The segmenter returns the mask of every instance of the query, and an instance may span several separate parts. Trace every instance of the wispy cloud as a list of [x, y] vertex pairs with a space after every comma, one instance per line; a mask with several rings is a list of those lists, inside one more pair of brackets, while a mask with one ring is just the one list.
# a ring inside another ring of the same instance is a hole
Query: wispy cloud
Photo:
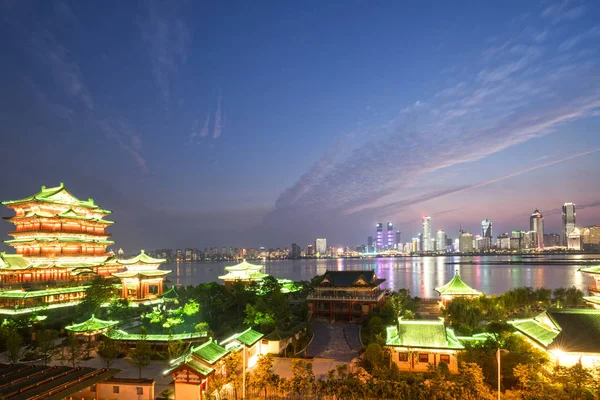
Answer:
[[[327, 154], [293, 185], [282, 193], [274, 205], [276, 210], [300, 209], [309, 213], [313, 210], [333, 210], [342, 217], [353, 213], [398, 211], [401, 207], [495, 182], [491, 181], [444, 190], [438, 193], [427, 193], [416, 198], [407, 197], [406, 189], [410, 181], [426, 179], [427, 174], [464, 163], [471, 163], [508, 148], [550, 134], [563, 124], [594, 115], [600, 108], [600, 72], [596, 65], [557, 58], [557, 48], [542, 46], [529, 35], [520, 33], [514, 38], [504, 38], [478, 71], [457, 84], [438, 90], [437, 95], [430, 99], [425, 98], [404, 107], [395, 120], [361, 133], [362, 141], [348, 137], [346, 147], [351, 149], [341, 154]], [[561, 159], [532, 168], [536, 169], [566, 160]], [[511, 174], [497, 179], [506, 179], [517, 175]], [[520, 175], [532, 169], [516, 172]]]
[[210, 115], [207, 115], [204, 124], [200, 130], [199, 124], [199, 120], [197, 119], [194, 121], [191, 132], [189, 142], [192, 143], [200, 143], [199, 139], [207, 137], [209, 133]]
[[222, 112], [221, 110], [222, 96], [219, 96], [217, 103], [217, 109], [215, 113], [215, 119], [213, 133], [213, 138], [216, 139], [220, 137], [222, 133]]
[[572, 21], [580, 18], [585, 14], [587, 8], [583, 5], [573, 7], [569, 6], [573, 3], [566, 0], [560, 3], [556, 3], [544, 8], [540, 15], [541, 17], [550, 19], [552, 22], [557, 23], [563, 21]]
[[97, 121], [98, 124], [105, 136], [115, 141], [119, 146], [122, 149], [129, 153], [141, 171], [146, 175], [149, 171], [147, 163], [141, 152], [142, 148], [142, 139], [122, 118], [108, 118], [106, 119]]
[[171, 100], [172, 82], [173, 76], [187, 59], [187, 47], [190, 40], [190, 35], [185, 21], [177, 15], [178, 11], [174, 2], [166, 2], [151, 1], [143, 3], [143, 14], [139, 19], [139, 23], [142, 39], [146, 45], [151, 58], [152, 70], [154, 77], [168, 109]]

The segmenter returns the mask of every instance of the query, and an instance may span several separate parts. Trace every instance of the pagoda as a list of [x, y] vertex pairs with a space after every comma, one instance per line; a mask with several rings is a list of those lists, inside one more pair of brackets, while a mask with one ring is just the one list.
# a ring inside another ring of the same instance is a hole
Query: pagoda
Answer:
[[163, 292], [163, 284], [164, 276], [171, 272], [167, 270], [159, 270], [158, 267], [167, 260], [163, 259], [158, 259], [148, 256], [142, 249], [139, 255], [131, 259], [117, 261], [118, 263], [126, 266], [126, 270], [122, 272], [116, 272], [111, 275], [121, 280], [121, 298], [137, 301], [158, 299]]
[[471, 287], [463, 281], [459, 274], [458, 270], [457, 270], [454, 277], [445, 285], [440, 287], [433, 289], [440, 294], [441, 298], [441, 305], [444, 306], [449, 302], [456, 297], [471, 298], [476, 298], [482, 295], [482, 293]]

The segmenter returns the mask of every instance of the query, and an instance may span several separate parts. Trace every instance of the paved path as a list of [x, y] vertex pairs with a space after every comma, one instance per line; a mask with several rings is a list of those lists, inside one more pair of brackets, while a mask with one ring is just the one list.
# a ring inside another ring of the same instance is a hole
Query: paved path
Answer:
[[359, 330], [359, 326], [354, 324], [330, 323], [325, 321], [315, 320], [312, 324], [312, 330], [314, 334], [313, 340], [307, 350], [307, 355], [316, 358], [321, 358], [330, 359], [344, 363], [349, 363], [354, 358], [358, 356], [358, 350], [360, 349]]
[[[311, 361], [313, 361], [313, 372], [316, 378], [321, 378], [326, 377], [328, 371], [335, 369], [337, 365], [346, 364], [348, 363], [337, 361], [331, 359], [315, 358]], [[282, 377], [289, 378], [293, 377], [292, 368], [291, 369], [293, 358], [281, 358], [277, 357], [274, 359], [273, 372]]]

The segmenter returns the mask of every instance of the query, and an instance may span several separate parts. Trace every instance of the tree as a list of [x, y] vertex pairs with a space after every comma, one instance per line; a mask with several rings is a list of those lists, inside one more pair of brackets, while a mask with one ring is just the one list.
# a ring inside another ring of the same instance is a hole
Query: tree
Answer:
[[185, 303], [185, 304], [183, 308], [183, 314], [188, 317], [193, 316], [198, 314], [200, 310], [200, 307], [198, 303], [194, 300], [190, 300]]
[[68, 334], [65, 345], [63, 347], [63, 352], [62, 357], [64, 361], [68, 361], [73, 369], [75, 368], [83, 356], [84, 352], [84, 347], [75, 334]]
[[56, 352], [56, 348], [55, 341], [58, 337], [58, 332], [55, 330], [43, 330], [37, 332], [36, 339], [36, 352], [42, 357], [44, 365], [47, 365], [48, 360], [52, 358], [52, 355]]
[[11, 327], [7, 333], [6, 343], [7, 357], [10, 363], [13, 364], [19, 361], [22, 353], [22, 349], [23, 341], [17, 330]]
[[275, 317], [274, 313], [267, 311], [262, 311], [259, 309], [260, 305], [253, 306], [252, 304], [247, 304], [245, 309], [246, 317], [244, 320], [245, 324], [253, 326], [258, 326], [261, 331], [269, 331], [275, 324]]
[[268, 389], [277, 386], [278, 376], [273, 373], [273, 357], [270, 353], [259, 357], [257, 363], [248, 379], [249, 386], [259, 391], [263, 391], [265, 400], [267, 399]]
[[137, 342], [135, 348], [129, 352], [130, 362], [133, 366], [137, 367], [139, 372], [139, 378], [142, 379], [142, 369], [151, 364], [151, 360], [152, 352], [151, 348], [147, 341], [147, 333], [145, 327], [141, 327], [141, 338]]
[[187, 348], [186, 344], [181, 340], [173, 340], [171, 335], [169, 335], [168, 345], [167, 349], [167, 353], [168, 361], [178, 358], [186, 352]]
[[111, 364], [113, 363], [115, 359], [119, 357], [121, 353], [121, 349], [117, 341], [105, 336], [103, 340], [98, 349], [98, 354], [103, 360], [106, 368], [110, 368]]
[[365, 353], [365, 360], [370, 364], [369, 367], [374, 368], [381, 368], [385, 362], [384, 357], [384, 353], [382, 347], [378, 344], [372, 343], [367, 346]]
[[225, 384], [234, 389], [233, 390], [234, 398], [237, 399], [238, 397], [238, 393], [241, 387], [243, 379], [243, 367], [242, 352], [238, 351], [229, 354], [222, 359], [222, 365], [225, 372]]
[[310, 395], [314, 387], [315, 379], [313, 372], [313, 366], [312, 361], [307, 361], [300, 359], [294, 359], [292, 362], [292, 370], [293, 376], [291, 380], [291, 387], [294, 393], [300, 394], [302, 396], [306, 396]]
[[590, 392], [589, 387], [592, 379], [592, 375], [588, 369], [584, 368], [581, 364], [578, 363], [569, 368], [565, 367], [556, 367], [555, 370], [554, 375], [557, 381], [561, 383], [564, 391], [568, 394], [570, 399], [581, 399], [589, 397], [585, 395]]
[[80, 306], [85, 313], [94, 313], [99, 309], [101, 305], [108, 302], [113, 296], [114, 289], [112, 280], [99, 276], [94, 277], [86, 291], [86, 295]]
[[493, 396], [489, 388], [484, 381], [484, 377], [481, 369], [476, 363], [467, 363], [461, 362], [459, 366], [459, 373], [455, 384], [452, 388], [456, 397], [465, 400], [493, 400]]

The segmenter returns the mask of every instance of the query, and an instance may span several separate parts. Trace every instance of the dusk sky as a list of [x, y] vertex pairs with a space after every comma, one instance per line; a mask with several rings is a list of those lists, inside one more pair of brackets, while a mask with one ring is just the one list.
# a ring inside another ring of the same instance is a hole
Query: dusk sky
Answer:
[[[493, 219], [494, 235], [515, 229], [529, 230], [529, 216], [537, 207], [545, 216], [545, 232], [560, 232], [560, 208], [564, 202], [576, 202], [578, 226], [600, 224], [600, 1], [498, 1], [344, 2], [98, 1], [44, 1], [0, 0], [0, 166], [2, 171], [1, 200], [19, 199], [62, 181], [76, 198], [94, 198], [97, 204], [113, 211], [113, 240], [128, 253], [139, 249], [226, 246], [242, 247], [306, 245], [317, 237], [326, 237], [329, 244], [365, 244], [378, 222], [393, 221], [405, 242], [419, 232], [421, 216], [431, 215], [433, 228], [456, 238], [459, 227], [479, 234], [481, 219]], [[3, 222], [0, 236], [5, 240], [12, 225]]]

